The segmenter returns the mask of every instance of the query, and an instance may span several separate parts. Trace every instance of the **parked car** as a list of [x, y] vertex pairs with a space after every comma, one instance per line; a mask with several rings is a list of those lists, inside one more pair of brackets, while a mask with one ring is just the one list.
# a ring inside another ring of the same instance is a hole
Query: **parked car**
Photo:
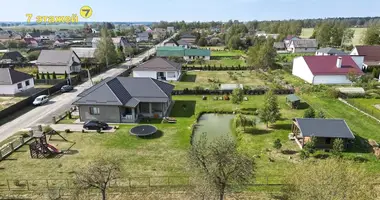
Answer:
[[98, 121], [87, 121], [83, 126], [84, 129], [91, 130], [101, 130], [108, 129], [109, 127], [109, 125], [107, 123]]
[[61, 87], [61, 92], [68, 92], [72, 90], [73, 90], [73, 86], [69, 85], [65, 85]]
[[49, 101], [47, 100], [49, 100], [47, 95], [41, 95], [37, 97], [36, 97], [34, 101], [33, 100], [33, 105], [38, 106], [36, 105], [41, 105], [47, 102]]

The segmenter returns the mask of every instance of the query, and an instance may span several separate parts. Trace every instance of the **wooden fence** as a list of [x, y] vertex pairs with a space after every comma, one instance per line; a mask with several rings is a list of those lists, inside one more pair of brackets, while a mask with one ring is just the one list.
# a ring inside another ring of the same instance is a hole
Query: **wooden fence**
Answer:
[[1, 161], [18, 149], [28, 142], [33, 138], [29, 137], [24, 137], [20, 136], [20, 137], [13, 140], [7, 144], [1, 147], [0, 150], [0, 161]]
[[[163, 187], [179, 187], [194, 186], [199, 182], [199, 178], [195, 177], [185, 176], [159, 176], [155, 177], [132, 177], [120, 179], [110, 182], [109, 187], [112, 188], [140, 188]], [[6, 179], [4, 180], [0, 180], [0, 191], [37, 191], [47, 189], [47, 190], [56, 189], [73, 189], [77, 188], [76, 184], [74, 179]], [[260, 176], [255, 178], [251, 183], [245, 184], [248, 186], [279, 186], [283, 185], [282, 176]]]

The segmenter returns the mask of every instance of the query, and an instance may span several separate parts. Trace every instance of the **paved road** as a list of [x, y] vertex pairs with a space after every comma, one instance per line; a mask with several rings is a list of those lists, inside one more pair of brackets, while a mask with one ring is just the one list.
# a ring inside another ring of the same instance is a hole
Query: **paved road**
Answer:
[[[0, 142], [11, 136], [15, 133], [21, 130], [36, 126], [39, 124], [51, 124], [52, 117], [61, 114], [69, 109], [79, 93], [92, 86], [90, 81], [86, 81], [80, 85], [76, 86], [72, 92], [60, 94], [50, 99], [48, 103], [41, 106], [35, 108], [13, 120], [6, 123], [0, 126]], [[107, 71], [99, 75], [92, 78], [93, 81], [104, 79], [113, 76], [117, 76], [124, 72], [128, 69], [128, 65], [138, 64], [141, 61], [146, 57], [156, 52], [156, 46], [162, 46], [164, 42], [168, 41], [170, 38], [159, 44], [129, 61]]]

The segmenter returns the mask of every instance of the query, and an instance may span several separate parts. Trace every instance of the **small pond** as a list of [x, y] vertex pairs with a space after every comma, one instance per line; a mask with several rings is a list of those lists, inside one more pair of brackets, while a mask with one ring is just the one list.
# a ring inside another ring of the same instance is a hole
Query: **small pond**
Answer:
[[206, 132], [208, 141], [212, 141], [215, 138], [221, 136], [232, 136], [232, 129], [231, 127], [234, 116], [233, 114], [203, 114], [199, 119], [197, 124], [194, 130], [194, 138], [192, 139], [196, 140], [198, 139], [203, 135], [201, 134]]

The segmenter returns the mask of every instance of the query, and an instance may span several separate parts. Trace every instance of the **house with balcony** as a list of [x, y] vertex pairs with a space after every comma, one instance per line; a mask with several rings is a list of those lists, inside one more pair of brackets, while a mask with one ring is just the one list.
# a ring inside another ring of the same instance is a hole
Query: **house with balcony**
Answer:
[[110, 123], [134, 123], [143, 118], [161, 118], [166, 117], [173, 102], [171, 95], [174, 85], [155, 79], [151, 78], [124, 77], [109, 77], [88, 89], [78, 95], [79, 99], [72, 104], [78, 106], [79, 111], [80, 121], [97, 120]]

